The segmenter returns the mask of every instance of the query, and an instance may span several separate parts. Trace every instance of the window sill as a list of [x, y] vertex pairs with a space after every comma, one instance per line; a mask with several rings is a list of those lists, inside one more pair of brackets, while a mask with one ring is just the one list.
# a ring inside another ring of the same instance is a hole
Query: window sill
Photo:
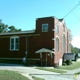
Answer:
[[19, 49], [17, 50], [9, 50], [12, 51], [19, 51]]

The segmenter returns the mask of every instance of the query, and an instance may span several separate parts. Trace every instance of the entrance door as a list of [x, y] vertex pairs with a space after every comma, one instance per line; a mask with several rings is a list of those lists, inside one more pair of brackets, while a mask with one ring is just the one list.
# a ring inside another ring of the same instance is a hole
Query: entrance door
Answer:
[[52, 62], [51, 54], [49, 53], [47, 53], [47, 66], [51, 66]]
[[53, 66], [54, 64], [54, 55], [49, 53], [42, 53], [42, 66]]
[[46, 53], [42, 53], [42, 66], [46, 66]]

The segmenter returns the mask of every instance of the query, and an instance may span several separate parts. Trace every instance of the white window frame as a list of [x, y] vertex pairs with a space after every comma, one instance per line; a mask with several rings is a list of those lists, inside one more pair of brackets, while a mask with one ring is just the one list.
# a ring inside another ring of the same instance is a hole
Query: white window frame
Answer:
[[56, 33], [59, 33], [59, 27], [60, 26], [56, 25]]
[[56, 51], [59, 51], [59, 39], [60, 38], [56, 37]]
[[55, 29], [52, 29], [52, 31], [55, 31]]
[[[13, 36], [15, 37], [10, 37], [10, 51], [14, 51], [19, 50], [19, 40], [18, 43], [16, 43], [16, 41], [17, 37], [19, 39], [19, 36]], [[14, 41], [13, 46], [14, 44], [14, 48], [12, 50], [11, 48], [12, 42], [11, 44], [11, 39], [15, 40]], [[18, 49], [16, 49], [16, 44], [18, 45]]]
[[[47, 24], [42, 24], [42, 32], [48, 32], [48, 27], [50, 26], [46, 23]], [[44, 27], [45, 26], [47, 27]]]
[[66, 39], [65, 34], [63, 34], [62, 39], [62, 51], [65, 52], [66, 50]]

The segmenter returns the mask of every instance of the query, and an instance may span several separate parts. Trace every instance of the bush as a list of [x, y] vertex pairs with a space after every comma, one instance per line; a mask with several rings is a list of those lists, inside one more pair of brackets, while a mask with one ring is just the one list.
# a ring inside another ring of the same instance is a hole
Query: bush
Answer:
[[72, 61], [70, 60], [66, 60], [66, 64], [68, 65], [72, 64]]
[[66, 66], [68, 64], [64, 63], [62, 65]]

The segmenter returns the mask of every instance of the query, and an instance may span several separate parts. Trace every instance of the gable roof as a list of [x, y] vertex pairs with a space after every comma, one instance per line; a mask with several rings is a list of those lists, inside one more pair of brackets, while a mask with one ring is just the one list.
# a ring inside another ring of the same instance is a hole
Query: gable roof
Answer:
[[39, 50], [34, 53], [40, 53], [45, 52], [54, 53], [54, 51], [44, 48], [43, 48]]

